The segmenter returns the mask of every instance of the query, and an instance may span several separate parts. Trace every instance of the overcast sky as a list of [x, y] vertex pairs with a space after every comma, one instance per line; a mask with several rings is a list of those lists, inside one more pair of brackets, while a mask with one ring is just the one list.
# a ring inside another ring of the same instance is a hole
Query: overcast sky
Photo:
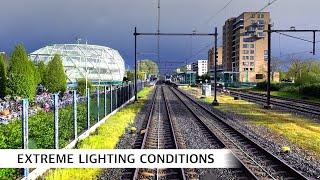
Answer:
[[[133, 30], [136, 25], [139, 32], [155, 32], [157, 28], [157, 0], [1, 0], [0, 9], [0, 51], [11, 52], [16, 43], [23, 43], [29, 53], [34, 51], [48, 44], [61, 43], [75, 43], [76, 37], [80, 37], [87, 40], [89, 44], [95, 44], [107, 46], [118, 50], [125, 60], [127, 65], [132, 67], [134, 58], [134, 45]], [[267, 4], [270, 0], [234, 0], [224, 10], [217, 14], [220, 9], [226, 5], [227, 0], [161, 0], [161, 32], [184, 32], [189, 33], [194, 30], [205, 33], [214, 31], [214, 26], [218, 26], [219, 38], [219, 44], [221, 44], [221, 32], [224, 21], [228, 18], [239, 15], [244, 11], [258, 11]], [[274, 28], [279, 29], [289, 28], [295, 25], [297, 29], [314, 28], [320, 29], [319, 9], [320, 5], [320, 0], [278, 0], [264, 11], [270, 11]], [[167, 61], [178, 62], [203, 58], [207, 58], [207, 47], [214, 41], [209, 37], [194, 38], [188, 37], [161, 37], [161, 62]], [[275, 34], [273, 38], [273, 56], [281, 56], [285, 59], [285, 54], [298, 52], [311, 51], [312, 45], [298, 40], [292, 40], [286, 37]], [[155, 55], [157, 42], [155, 37], [140, 37], [138, 43], [139, 59], [157, 59]], [[303, 34], [291, 34], [298, 36], [311, 39], [311, 35]], [[294, 56], [310, 57], [309, 53], [303, 53]], [[168, 63], [167, 67], [177, 65]]]

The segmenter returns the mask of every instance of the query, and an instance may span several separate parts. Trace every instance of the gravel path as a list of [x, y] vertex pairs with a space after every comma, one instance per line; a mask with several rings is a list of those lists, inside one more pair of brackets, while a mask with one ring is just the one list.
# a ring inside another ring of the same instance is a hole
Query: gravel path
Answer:
[[[320, 160], [313, 154], [301, 148], [294, 144], [289, 142], [286, 138], [280, 135], [273, 132], [269, 129], [267, 127], [254, 125], [250, 124], [244, 116], [232, 113], [228, 113], [222, 112], [220, 110], [212, 108], [211, 105], [198, 100], [200, 102], [204, 105], [208, 107], [215, 113], [219, 114], [223, 117], [226, 117], [227, 121], [235, 127], [242, 133], [247, 135], [264, 147], [273, 153], [278, 155], [282, 159], [295, 168], [305, 173], [305, 175], [319, 179], [320, 179]], [[281, 146], [288, 146], [292, 149], [290, 153], [281, 153]], [[280, 107], [278, 110], [281, 111]], [[188, 91], [184, 91], [188, 93]]]

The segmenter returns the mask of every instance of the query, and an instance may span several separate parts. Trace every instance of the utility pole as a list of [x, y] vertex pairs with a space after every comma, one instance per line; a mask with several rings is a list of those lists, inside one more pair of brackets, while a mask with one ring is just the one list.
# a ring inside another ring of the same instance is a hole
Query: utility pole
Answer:
[[271, 79], [271, 71], [270, 73], [271, 69], [271, 32], [272, 34], [271, 29], [271, 24], [268, 24], [268, 63], [267, 72], [268, 70], [267, 74], [268, 78], [267, 76], [267, 101], [265, 106], [263, 106], [267, 109], [270, 109], [271, 108], [270, 101], [270, 95], [271, 81], [270, 83]]
[[212, 103], [213, 106], [218, 106], [219, 104], [217, 100], [217, 57], [218, 53], [217, 52], [217, 27], [215, 27], [214, 43], [214, 68], [215, 72], [214, 73], [214, 101]]
[[135, 75], [134, 79], [135, 85], [135, 101], [139, 100], [137, 98], [137, 30], [136, 26], [134, 31], [135, 45]]

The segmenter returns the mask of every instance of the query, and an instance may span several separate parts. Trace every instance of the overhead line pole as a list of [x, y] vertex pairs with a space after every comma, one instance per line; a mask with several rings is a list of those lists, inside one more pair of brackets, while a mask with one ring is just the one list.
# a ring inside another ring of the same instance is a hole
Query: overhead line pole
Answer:
[[[190, 33], [159, 33], [161, 32], [153, 33], [139, 33], [137, 32], [137, 28], [135, 27], [134, 35], [135, 37], [135, 101], [137, 101], [137, 56], [136, 58], [137, 52], [137, 36], [214, 36], [215, 40], [215, 48], [217, 45], [217, 36], [218, 36], [217, 32], [217, 28], [215, 28], [215, 33], [194, 33], [196, 32]], [[215, 88], [217, 85], [215, 80], [215, 82]], [[215, 102], [217, 102], [216, 96], [215, 98]], [[215, 104], [214, 102], [213, 104]]]
[[214, 70], [215, 68], [214, 77], [214, 102], [213, 100], [212, 105], [216, 106], [220, 104], [218, 103], [217, 98], [217, 54], [218, 56], [217, 49], [217, 27], [215, 27], [214, 42]]
[[[314, 29], [306, 29], [298, 30], [294, 29], [284, 30], [277, 29], [279, 30], [273, 29], [271, 28], [271, 24], [268, 24], [268, 30], [264, 31], [268, 33], [268, 60], [267, 85], [267, 94], [266, 105], [264, 106], [266, 109], [270, 109], [271, 107], [270, 103], [271, 79], [271, 36], [273, 32], [279, 33], [284, 32], [312, 32], [313, 34], [313, 41], [307, 41], [310, 42], [313, 44], [313, 55], [315, 55], [316, 47], [316, 32], [320, 32], [320, 30]], [[293, 37], [292, 35], [292, 38], [296, 38], [298, 37]], [[298, 39], [301, 40], [305, 40], [303, 39]], [[290, 35], [289, 37], [291, 37]]]
[[137, 28], [136, 26], [134, 31], [135, 43], [135, 75], [134, 79], [135, 87], [135, 101], [139, 100], [137, 98], [137, 34], [138, 36], [137, 32]]

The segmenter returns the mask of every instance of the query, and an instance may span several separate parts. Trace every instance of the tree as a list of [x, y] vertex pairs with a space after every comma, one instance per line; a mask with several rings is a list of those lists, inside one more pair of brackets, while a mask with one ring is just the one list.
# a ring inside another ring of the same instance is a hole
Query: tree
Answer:
[[45, 76], [46, 70], [46, 66], [44, 62], [45, 61], [40, 61], [38, 65], [38, 73], [39, 71], [41, 81], [39, 82], [43, 84], [43, 81]]
[[199, 76], [199, 80], [203, 82], [201, 83], [205, 83], [205, 80], [208, 80], [209, 83], [210, 79], [210, 74], [208, 73], [206, 74], [205, 74], [201, 76]]
[[10, 94], [16, 96], [20, 96], [24, 98], [28, 98], [32, 99], [35, 95], [37, 84], [35, 75], [34, 68], [32, 65], [33, 63], [29, 60], [25, 49], [22, 44], [18, 44], [15, 48], [12, 54], [11, 59], [9, 63], [8, 76], [7, 86]]
[[30, 66], [32, 69], [34, 78], [34, 82], [36, 86], [40, 84], [41, 82], [41, 77], [37, 67], [36, 66], [33, 62], [29, 61], [30, 65]]
[[7, 79], [6, 74], [6, 67], [3, 56], [1, 54], [0, 57], [0, 98], [4, 98], [2, 97], [6, 96], [6, 83]]
[[140, 72], [143, 72], [147, 74], [148, 75], [158, 75], [159, 71], [158, 65], [153, 61], [151, 60], [149, 60], [145, 59], [147, 60], [142, 60], [138, 62], [138, 68]]
[[[126, 74], [128, 80], [130, 81], [134, 81], [135, 72], [133, 71], [127, 71]], [[145, 72], [139, 71], [137, 73], [137, 78], [141, 80], [145, 80]]]
[[295, 60], [292, 62], [287, 74], [287, 77], [292, 78], [294, 79], [296, 84], [299, 85], [309, 84], [320, 83], [320, 63], [316, 61], [307, 61]]
[[50, 61], [49, 62], [46, 69], [45, 74], [43, 81], [44, 85], [48, 90], [50, 93], [65, 92], [66, 88], [67, 81], [67, 77], [65, 73], [61, 58], [61, 56], [56, 54], [52, 60]]
[[[86, 93], [86, 79], [82, 78], [83, 79], [78, 79], [77, 82], [77, 90], [81, 95], [85, 95]], [[92, 85], [93, 84], [89, 81], [87, 81], [87, 88], [90, 88], [91, 90]]]

